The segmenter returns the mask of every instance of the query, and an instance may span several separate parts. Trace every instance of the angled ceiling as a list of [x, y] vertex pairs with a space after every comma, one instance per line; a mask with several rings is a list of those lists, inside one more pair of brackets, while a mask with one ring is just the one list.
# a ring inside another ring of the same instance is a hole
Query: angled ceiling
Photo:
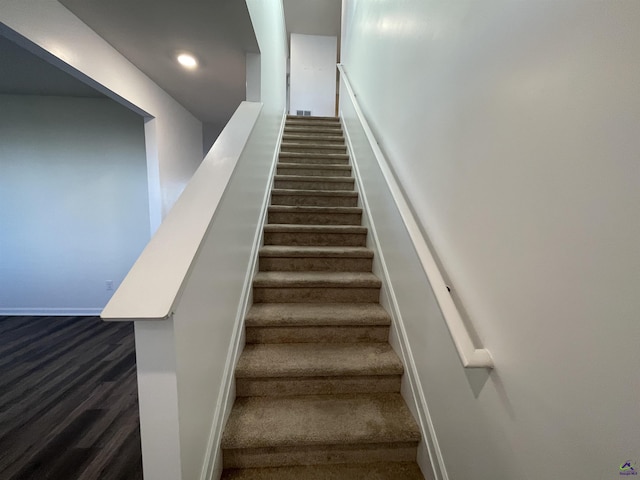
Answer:
[[[222, 128], [246, 95], [245, 54], [260, 52], [244, 0], [110, 0], [58, 0], [66, 7], [145, 73], [214, 132]], [[16, 60], [18, 55], [26, 53], [7, 40], [2, 40], [0, 60], [11, 62], [16, 68], [4, 69], [0, 79], [0, 89], [6, 93], [30, 93], [87, 96], [101, 96], [96, 91], [32, 55]], [[340, 35], [341, 0], [283, 0], [287, 32], [317, 35]], [[181, 51], [188, 51], [197, 57], [200, 64], [197, 70], [186, 70], [177, 63], [175, 57]], [[36, 73], [36, 68], [47, 68], [47, 73]], [[48, 78], [46, 84], [35, 84], [41, 78]]]
[[80, 97], [92, 97], [105, 98], [101, 93], [77, 79], [33, 54], [4, 37], [0, 36], [0, 79], [0, 94], [27, 95], [67, 96]]
[[[203, 122], [222, 128], [246, 96], [245, 57], [246, 52], [259, 53], [258, 46], [245, 2], [240, 0], [72, 0], [60, 0], [60, 2], [192, 113]], [[176, 55], [184, 51], [192, 54], [199, 60], [199, 67], [194, 70], [183, 69], [176, 61]]]

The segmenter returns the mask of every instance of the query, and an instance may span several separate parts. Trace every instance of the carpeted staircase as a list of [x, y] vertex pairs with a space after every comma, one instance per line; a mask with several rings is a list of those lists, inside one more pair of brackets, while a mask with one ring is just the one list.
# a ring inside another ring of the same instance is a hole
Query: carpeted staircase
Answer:
[[224, 471], [221, 479], [282, 480], [351, 480], [424, 479], [415, 461], [420, 432], [399, 392], [403, 365], [388, 343], [390, 317], [379, 304], [381, 281], [371, 272], [373, 252], [366, 248], [367, 229], [361, 226], [362, 210], [359, 206], [339, 118], [287, 117], [264, 235], [264, 245], [259, 254], [259, 270], [253, 282], [253, 304], [246, 318], [246, 345], [236, 369], [236, 399], [222, 439]]

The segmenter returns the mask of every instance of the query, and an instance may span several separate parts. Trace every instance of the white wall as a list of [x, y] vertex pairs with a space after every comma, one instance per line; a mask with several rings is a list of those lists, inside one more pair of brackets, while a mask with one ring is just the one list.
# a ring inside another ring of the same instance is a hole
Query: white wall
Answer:
[[246, 52], [246, 100], [253, 102], [260, 102], [261, 98], [260, 96], [261, 80], [261, 67], [260, 54]]
[[[436, 1], [374, 2], [344, 1], [342, 59], [358, 99], [417, 216], [432, 241], [457, 295], [484, 345], [492, 351], [497, 369], [486, 379], [481, 372], [463, 372], [452, 343], [428, 297], [412, 291], [412, 283], [400, 285], [407, 333], [450, 479], [543, 480], [561, 478], [619, 478], [618, 465], [628, 460], [637, 462], [640, 445], [640, 378], [637, 374], [640, 302], [636, 293], [640, 290], [640, 198], [638, 89], [640, 74], [636, 53], [640, 44], [640, 2], [584, 2]], [[399, 265], [407, 258], [388, 244], [388, 257]], [[353, 112], [347, 111], [347, 123], [353, 122]]]
[[291, 33], [290, 79], [290, 100], [289, 113], [295, 115], [297, 110], [310, 110], [312, 116], [335, 116], [336, 86], [337, 37], [329, 36], [295, 34]]
[[[0, 264], [0, 314], [98, 314], [115, 290], [149, 239], [149, 215], [143, 118], [109, 99], [0, 95]], [[113, 289], [107, 292], [105, 280], [113, 280]]]
[[152, 117], [146, 124], [151, 223], [151, 230], [155, 231], [162, 217], [167, 213], [202, 160], [202, 127], [201, 123], [87, 26], [55, 0], [0, 0], [0, 32], [36, 54], [42, 56], [75, 76], [82, 76], [103, 92], [140, 112]]
[[278, 125], [283, 108], [286, 103], [286, 64], [288, 54], [282, 0], [246, 0], [247, 5], [260, 50], [261, 60], [261, 100], [264, 105], [264, 110], [272, 115]]

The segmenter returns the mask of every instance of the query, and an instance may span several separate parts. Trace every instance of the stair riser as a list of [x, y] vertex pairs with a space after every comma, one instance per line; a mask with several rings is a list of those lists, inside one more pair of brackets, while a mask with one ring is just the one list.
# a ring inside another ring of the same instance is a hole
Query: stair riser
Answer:
[[346, 147], [325, 145], [327, 146], [306, 145], [298, 144], [283, 144], [280, 151], [286, 153], [305, 153], [328, 154], [346, 154]]
[[240, 397], [251, 396], [279, 396], [302, 395], [328, 395], [350, 393], [367, 393], [400, 392], [401, 375], [392, 375], [384, 376], [375, 376], [331, 377], [303, 378], [236, 378], [236, 395]]
[[277, 165], [277, 175], [293, 175], [316, 176], [351, 177], [351, 169], [340, 169], [322, 168], [321, 166], [310, 168], [301, 168], [279, 165]]
[[351, 465], [352, 464], [301, 466], [293, 466], [266, 468], [244, 469], [230, 469], [224, 470], [221, 480], [334, 480], [425, 480], [423, 474], [415, 461], [413, 462], [398, 462], [363, 464]]
[[223, 448], [223, 463], [225, 468], [277, 467], [275, 466], [327, 464], [388, 462], [415, 462], [417, 442], [390, 442], [385, 444], [348, 445], [334, 445], [275, 447], [263, 448], [232, 449]]
[[389, 326], [370, 326], [347, 326], [343, 327], [329, 326], [299, 327], [246, 327], [246, 343], [250, 344], [261, 343], [375, 343], [383, 343], [388, 341], [389, 331]]
[[283, 134], [287, 136], [292, 135], [315, 136], [344, 137], [343, 131], [341, 125], [318, 125], [316, 126], [308, 124], [297, 124], [293, 125], [286, 125]]
[[324, 157], [310, 157], [302, 155], [282, 154], [282, 152], [279, 156], [280, 162], [287, 163], [295, 163], [311, 165], [349, 165], [349, 158]]
[[312, 233], [288, 233], [283, 232], [271, 233], [264, 232], [264, 245], [306, 246], [366, 246], [366, 234]]
[[357, 207], [358, 201], [358, 197], [354, 196], [324, 196], [302, 195], [272, 195], [271, 201], [271, 205], [300, 206], [341, 207]]
[[311, 144], [327, 144], [344, 145], [345, 141], [343, 136], [329, 135], [322, 135], [324, 136], [316, 135], [301, 135], [291, 134], [287, 135], [285, 134], [282, 139], [283, 144], [284, 143]]
[[380, 287], [345, 288], [325, 287], [253, 287], [253, 295], [254, 303], [366, 303], [377, 303], [379, 300]]
[[329, 190], [354, 191], [354, 182], [342, 182], [320, 181], [292, 180], [284, 180], [274, 179], [274, 187], [282, 189], [311, 190]]
[[285, 127], [284, 135], [289, 136], [302, 136], [315, 138], [338, 137], [345, 137], [341, 128], [313, 127], [299, 127], [289, 128]]
[[301, 127], [324, 128], [328, 128], [341, 129], [341, 122], [325, 121], [319, 121], [297, 120], [287, 120], [285, 124], [286, 127]]
[[319, 137], [324, 137], [328, 136], [332, 137], [339, 136], [343, 136], [342, 129], [334, 128], [323, 128], [303, 127], [299, 127], [289, 128], [285, 127], [284, 132], [285, 135], [299, 135]]
[[268, 212], [268, 223], [275, 224], [292, 224], [315, 225], [361, 225], [361, 213], [307, 213], [285, 212]]
[[259, 261], [259, 267], [260, 271], [312, 271], [359, 272], [371, 272], [372, 268], [372, 258], [314, 258], [292, 257], [279, 258], [269, 257], [262, 257]]
[[286, 119], [288, 121], [302, 120], [307, 121], [320, 121], [340, 123], [340, 119], [335, 116], [307, 116], [291, 114], [287, 114]]

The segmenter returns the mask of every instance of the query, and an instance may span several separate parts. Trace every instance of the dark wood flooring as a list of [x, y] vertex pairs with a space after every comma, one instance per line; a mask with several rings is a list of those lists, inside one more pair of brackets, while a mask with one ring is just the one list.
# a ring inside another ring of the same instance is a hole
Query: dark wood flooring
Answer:
[[0, 480], [130, 480], [142, 479], [141, 455], [133, 325], [129, 323], [106, 323], [95, 317], [0, 317]]

